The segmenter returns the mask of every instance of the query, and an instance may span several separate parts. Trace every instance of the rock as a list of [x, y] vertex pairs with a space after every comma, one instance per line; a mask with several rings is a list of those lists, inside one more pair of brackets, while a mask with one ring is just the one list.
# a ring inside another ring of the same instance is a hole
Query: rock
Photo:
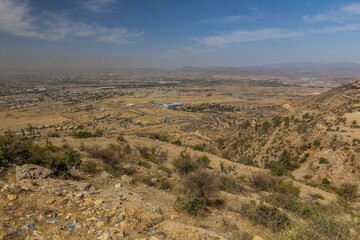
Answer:
[[7, 191], [8, 187], [9, 189], [9, 184], [6, 184], [1, 191], [3, 191], [1, 192]]
[[109, 173], [105, 171], [103, 171], [100, 176], [103, 180], [108, 180], [114, 177]]
[[84, 198], [84, 193], [79, 193], [75, 195], [75, 200], [77, 201], [83, 198]]
[[120, 183], [118, 183], [114, 186], [116, 190], [119, 190], [122, 186], [122, 184]]
[[47, 204], [49, 205], [54, 203], [56, 200], [52, 198], [52, 199], [47, 200], [46, 203]]
[[152, 236], [157, 238], [160, 237], [158, 238], [162, 238], [166, 239], [167, 235], [165, 232], [156, 232], [152, 234]]
[[107, 232], [105, 233], [101, 236], [101, 240], [106, 240], [110, 239], [110, 237], [108, 233]]
[[99, 199], [94, 202], [95, 208], [101, 207], [101, 205], [102, 205], [104, 201], [101, 199]]
[[[113, 224], [118, 224], [119, 228], [126, 231], [132, 231], [136, 229], [136, 231], [145, 231], [149, 228], [159, 223], [163, 220], [163, 216], [161, 212], [160, 207], [152, 203], [145, 201], [139, 194], [128, 189], [123, 187], [119, 190], [115, 190], [112, 188], [101, 191], [99, 195], [105, 202], [115, 206], [118, 205], [117, 210], [113, 211], [115, 215], [115, 220], [113, 220]], [[120, 204], [118, 203], [120, 199]], [[115, 222], [121, 220], [117, 223]]]
[[29, 165], [17, 166], [16, 167], [16, 180], [19, 181], [23, 179], [43, 179], [48, 178], [50, 177], [52, 173], [51, 170], [48, 169], [43, 167], [31, 164], [27, 164]]
[[227, 239], [213, 232], [209, 231], [205, 229], [195, 227], [187, 225], [177, 222], [169, 220], [166, 220], [160, 224], [160, 229], [164, 230], [165, 231], [167, 235], [167, 239], [180, 239], [187, 240], [200, 239], [225, 240]]
[[85, 205], [90, 206], [94, 204], [94, 201], [90, 199], [87, 198], [85, 199], [84, 200]]
[[264, 239], [258, 236], [256, 236], [252, 239], [255, 240], [264, 240]]
[[0, 182], [0, 188], [2, 188], [5, 184], [5, 182], [1, 181]]
[[97, 228], [98, 226], [99, 228], [104, 226], [104, 222], [100, 221], [101, 222], [97, 222], [96, 224]]
[[16, 200], [17, 199], [17, 195], [8, 195], [8, 200], [11, 201]]
[[126, 236], [126, 233], [123, 231], [119, 231], [121, 232], [117, 233], [117, 236], [122, 238]]
[[83, 227], [81, 226], [83, 225], [79, 224], [75, 226], [75, 229], [79, 229]]
[[155, 184], [160, 181], [159, 180], [158, 178], [152, 178], [151, 181], [154, 185]]
[[123, 175], [121, 178], [121, 180], [125, 183], [129, 184], [133, 183], [133, 179], [130, 177], [126, 175]]
[[77, 185], [78, 192], [79, 191], [89, 191], [90, 187], [92, 186], [91, 183], [85, 182], [87, 183], [81, 183]]

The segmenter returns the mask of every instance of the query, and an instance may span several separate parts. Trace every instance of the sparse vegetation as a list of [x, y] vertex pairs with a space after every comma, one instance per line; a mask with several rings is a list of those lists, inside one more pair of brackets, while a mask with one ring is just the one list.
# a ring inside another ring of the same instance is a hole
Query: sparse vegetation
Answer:
[[253, 204], [249, 203], [243, 203], [242, 205], [241, 212], [243, 215], [247, 217], [251, 220], [258, 224], [264, 225], [265, 226], [275, 232], [278, 232], [287, 228], [290, 224], [290, 218], [275, 207], [267, 206], [263, 204], [261, 204], [257, 206]]

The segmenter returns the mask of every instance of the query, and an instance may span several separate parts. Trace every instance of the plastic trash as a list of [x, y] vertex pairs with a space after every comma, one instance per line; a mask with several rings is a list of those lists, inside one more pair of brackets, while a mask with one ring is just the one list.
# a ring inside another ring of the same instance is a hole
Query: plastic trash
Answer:
[[155, 195], [156, 193], [149, 189], [148, 192], [149, 192]]
[[78, 225], [80, 224], [78, 223], [71, 224], [69, 223], [65, 225], [70, 228], [74, 228]]
[[26, 227], [26, 229], [30, 229], [35, 230], [35, 223], [29, 223]]
[[120, 219], [115, 222], [115, 223], [119, 223], [124, 221], [124, 219]]
[[46, 221], [46, 223], [51, 224], [55, 224], [59, 222], [55, 220], [50, 220], [52, 221]]

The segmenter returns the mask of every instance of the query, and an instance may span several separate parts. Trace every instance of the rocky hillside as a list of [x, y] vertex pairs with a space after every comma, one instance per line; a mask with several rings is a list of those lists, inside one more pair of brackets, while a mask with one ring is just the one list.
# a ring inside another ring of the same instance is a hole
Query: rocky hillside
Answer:
[[[358, 94], [359, 84], [355, 83], [332, 90], [326, 93], [268, 109], [250, 119], [237, 119], [230, 115], [223, 115], [218, 126], [209, 126], [192, 131], [196, 125], [187, 127], [191, 133], [178, 140], [162, 138], [162, 133], [148, 137], [136, 135], [112, 135], [93, 138], [57, 137], [50, 138], [17, 136], [7, 132], [0, 136], [0, 239], [220, 239], [258, 240], [263, 239], [331, 239], [360, 239], [360, 215], [358, 186], [360, 165], [358, 156], [360, 140], [359, 126], [357, 120], [359, 112]], [[194, 145], [184, 144], [188, 136], [194, 136], [200, 144]]]

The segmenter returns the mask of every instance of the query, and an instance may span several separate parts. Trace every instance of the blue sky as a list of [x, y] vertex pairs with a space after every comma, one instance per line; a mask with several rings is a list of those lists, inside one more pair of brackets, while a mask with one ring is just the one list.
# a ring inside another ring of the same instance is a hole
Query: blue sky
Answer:
[[0, 0], [0, 68], [28, 68], [103, 67], [113, 68], [130, 67], [148, 67], [171, 68], [187, 66], [240, 66], [292, 62], [353, 62], [360, 63], [360, 1], [320, 0], [250, 0], [246, 1], [234, 0], [94, 0]]

